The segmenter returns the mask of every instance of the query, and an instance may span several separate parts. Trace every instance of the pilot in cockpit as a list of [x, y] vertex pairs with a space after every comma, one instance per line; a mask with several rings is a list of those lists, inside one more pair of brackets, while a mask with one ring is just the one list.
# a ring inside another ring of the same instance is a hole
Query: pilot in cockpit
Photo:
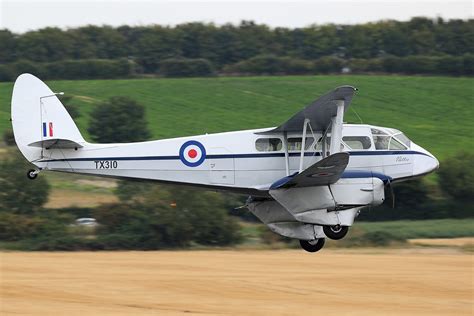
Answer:
[[381, 150], [388, 149], [389, 145], [389, 137], [385, 136], [375, 136], [373, 137], [376, 150]]

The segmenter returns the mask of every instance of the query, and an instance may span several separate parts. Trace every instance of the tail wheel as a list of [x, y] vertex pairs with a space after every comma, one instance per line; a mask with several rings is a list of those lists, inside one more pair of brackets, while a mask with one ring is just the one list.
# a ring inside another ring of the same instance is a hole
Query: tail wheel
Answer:
[[348, 226], [335, 225], [333, 226], [323, 226], [323, 230], [325, 235], [329, 238], [335, 240], [339, 240], [345, 237], [348, 232], [349, 228]]
[[27, 172], [27, 177], [31, 180], [37, 179], [35, 178], [38, 176], [38, 172], [36, 170], [32, 169]]
[[310, 252], [316, 252], [322, 249], [325, 243], [325, 238], [318, 238], [320, 239], [308, 240], [301, 240], [299, 241], [301, 246], [305, 251]]

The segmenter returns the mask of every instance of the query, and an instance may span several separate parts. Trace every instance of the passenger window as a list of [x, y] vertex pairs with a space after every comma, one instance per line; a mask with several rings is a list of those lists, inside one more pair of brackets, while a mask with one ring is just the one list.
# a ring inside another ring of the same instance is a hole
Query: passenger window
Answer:
[[278, 138], [259, 138], [261, 139], [257, 139], [255, 146], [256, 146], [257, 151], [265, 152], [274, 151], [280, 151], [282, 148], [282, 141]]
[[347, 146], [351, 149], [362, 150], [370, 149], [371, 145], [371, 140], [369, 137], [365, 136], [346, 136], [342, 138], [344, 139], [343, 140]]
[[[291, 151], [301, 151], [302, 145], [302, 139], [301, 137], [299, 138], [288, 138], [288, 150]], [[305, 142], [305, 150], [308, 150], [311, 146], [314, 141], [314, 138], [312, 137], [306, 137]]]
[[[322, 139], [324, 138], [320, 137], [315, 145], [315, 150], [318, 151], [322, 151]], [[326, 137], [326, 149], [329, 149], [330, 143], [330, 141], [331, 137]]]
[[[320, 137], [314, 147], [316, 151], [321, 152], [322, 150], [322, 136], [321, 139]], [[328, 150], [329, 152], [331, 140], [331, 137], [326, 137], [326, 150]], [[346, 150], [346, 146], [341, 142], [340, 149], [340, 151], [344, 151]]]

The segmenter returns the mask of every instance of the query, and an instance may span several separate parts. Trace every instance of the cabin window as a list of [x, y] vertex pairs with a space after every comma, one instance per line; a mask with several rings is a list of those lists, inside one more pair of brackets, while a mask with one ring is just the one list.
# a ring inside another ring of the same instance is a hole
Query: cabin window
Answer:
[[[288, 138], [288, 150], [291, 151], [301, 151], [302, 145], [302, 138], [300, 137], [296, 137], [298, 138]], [[311, 146], [314, 141], [314, 138], [312, 137], [306, 137], [305, 142], [305, 150], [308, 150]]]
[[389, 146], [390, 138], [392, 137], [388, 136], [378, 136], [374, 135], [374, 137], [373, 137], [376, 150], [388, 150]]
[[411, 142], [409, 138], [405, 135], [402, 133], [395, 135], [396, 138], [406, 146], [409, 148], [411, 146]]
[[385, 131], [384, 131], [377, 129], [372, 128], [371, 131], [374, 136], [383, 135], [389, 136], [388, 135]]
[[351, 149], [356, 150], [366, 150], [371, 148], [371, 140], [369, 137], [365, 136], [344, 136], [343, 139], [344, 143]]
[[390, 138], [391, 138], [387, 133], [381, 130], [375, 129], [371, 129], [371, 130], [373, 137], [374, 143], [376, 150], [388, 150]]
[[[315, 150], [318, 151], [322, 151], [322, 143], [323, 139], [324, 138], [320, 137], [315, 145]], [[330, 141], [331, 137], [326, 137], [326, 149], [329, 149], [330, 143]]]
[[392, 137], [390, 140], [389, 145], [389, 149], [392, 150], [404, 150], [407, 148], [398, 141], [394, 138]]
[[257, 150], [258, 151], [262, 152], [279, 151], [282, 149], [282, 143], [281, 139], [277, 138], [261, 138], [256, 140], [256, 142], [255, 146]]
[[406, 150], [407, 147], [405, 146], [400, 142], [392, 136], [389, 135], [383, 131], [376, 129], [372, 129], [373, 138], [376, 150]]
[[[321, 139], [320, 137], [314, 147], [316, 151], [321, 152], [322, 150], [322, 138], [323, 140], [322, 136]], [[326, 150], [329, 151], [330, 147], [331, 137], [327, 136], [329, 137], [326, 137]], [[340, 151], [344, 151], [347, 149], [345, 145], [341, 142], [340, 149]]]

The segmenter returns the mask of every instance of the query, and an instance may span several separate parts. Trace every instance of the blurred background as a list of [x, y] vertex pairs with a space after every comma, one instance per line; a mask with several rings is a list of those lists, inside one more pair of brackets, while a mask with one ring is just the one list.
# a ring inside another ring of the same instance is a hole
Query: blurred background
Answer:
[[[126, 181], [44, 172], [35, 182], [25, 178], [28, 167], [16, 149], [10, 123], [10, 98], [14, 80], [20, 73], [29, 72], [46, 81], [52, 90], [65, 92], [61, 99], [89, 142], [129, 142], [278, 125], [321, 94], [339, 85], [352, 84], [360, 90], [346, 119], [350, 123], [364, 123], [392, 127], [402, 130], [414, 141], [435, 154], [440, 161], [440, 171], [425, 178], [396, 184], [394, 201], [388, 200], [384, 206], [363, 210], [349, 236], [342, 241], [329, 243], [331, 247], [408, 246], [414, 243], [431, 244], [425, 239], [472, 237], [474, 233], [473, 193], [474, 189], [473, 152], [473, 124], [474, 25], [471, 2], [392, 2], [337, 2], [213, 1], [156, 2], [114, 1], [83, 2], [73, 1], [2, 1], [0, 31], [0, 131], [3, 140], [0, 149], [0, 248], [22, 250], [98, 250], [233, 247], [251, 249], [296, 247], [295, 242], [277, 236], [264, 227], [245, 209], [234, 209], [246, 202], [243, 196], [134, 181]], [[457, 246], [466, 251], [472, 251], [472, 244], [461, 241]]]

